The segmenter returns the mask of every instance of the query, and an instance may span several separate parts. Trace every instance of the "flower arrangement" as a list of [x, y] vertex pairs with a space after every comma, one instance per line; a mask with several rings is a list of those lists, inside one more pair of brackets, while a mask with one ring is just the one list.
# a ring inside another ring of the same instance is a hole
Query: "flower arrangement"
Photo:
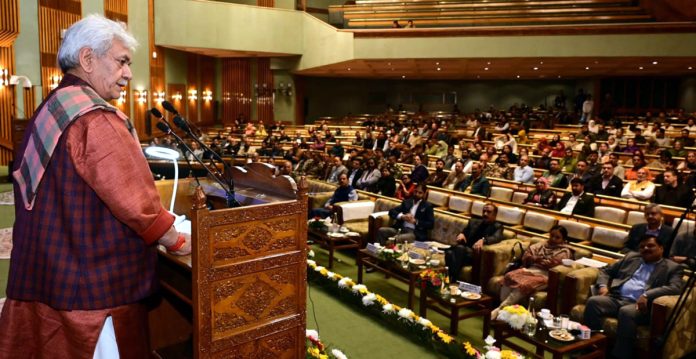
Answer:
[[378, 250], [378, 255], [382, 260], [391, 261], [397, 261], [405, 254], [397, 249], [398, 248], [392, 247], [380, 247], [379, 252]]
[[449, 284], [449, 277], [445, 271], [439, 270], [427, 269], [420, 273], [419, 277], [422, 287], [429, 286], [429, 287], [440, 288], [444, 284]]
[[485, 340], [486, 346], [484, 346], [486, 353], [480, 357], [486, 359], [521, 359], [525, 357], [516, 352], [511, 350], [503, 350], [493, 345], [496, 340], [489, 335]]
[[347, 356], [341, 351], [337, 349], [333, 349], [329, 350], [321, 341], [319, 338], [318, 332], [315, 330], [306, 329], [306, 334], [306, 358], [329, 359], [333, 358], [338, 359], [347, 359]]
[[468, 342], [457, 342], [455, 338], [436, 326], [429, 320], [419, 316], [410, 309], [401, 307], [390, 302], [378, 294], [370, 292], [366, 286], [355, 282], [350, 278], [329, 271], [312, 260], [307, 260], [308, 268], [308, 277], [316, 283], [323, 285], [327, 289], [335, 292], [340, 296], [356, 305], [366, 309], [376, 315], [381, 317], [392, 324], [410, 332], [423, 342], [430, 345], [449, 358], [478, 359], [483, 358], [482, 354], [478, 351]]
[[503, 308], [499, 313], [497, 319], [508, 323], [512, 328], [521, 330], [529, 318], [529, 312], [522, 306], [515, 304], [516, 305], [507, 306]]

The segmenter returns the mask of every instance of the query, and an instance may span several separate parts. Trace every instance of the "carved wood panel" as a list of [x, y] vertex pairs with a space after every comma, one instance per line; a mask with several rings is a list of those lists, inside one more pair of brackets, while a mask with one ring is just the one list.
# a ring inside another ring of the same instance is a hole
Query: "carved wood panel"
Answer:
[[194, 213], [193, 231], [196, 235], [198, 252], [193, 258], [195, 315], [199, 324], [198, 332], [194, 336], [194, 343], [199, 349], [199, 357], [205, 357], [304, 358], [304, 343], [306, 287], [306, 215], [307, 207], [306, 194], [301, 193], [298, 200], [214, 211], [201, 210]]

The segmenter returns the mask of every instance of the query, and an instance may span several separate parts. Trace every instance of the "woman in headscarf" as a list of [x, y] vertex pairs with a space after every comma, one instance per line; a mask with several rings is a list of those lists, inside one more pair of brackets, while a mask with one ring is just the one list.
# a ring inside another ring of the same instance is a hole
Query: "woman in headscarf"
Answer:
[[535, 180], [536, 189], [528, 194], [528, 197], [524, 200], [523, 204], [551, 209], [555, 207], [556, 201], [556, 196], [553, 190], [549, 190], [549, 183], [547, 179], [543, 177], [540, 177]]

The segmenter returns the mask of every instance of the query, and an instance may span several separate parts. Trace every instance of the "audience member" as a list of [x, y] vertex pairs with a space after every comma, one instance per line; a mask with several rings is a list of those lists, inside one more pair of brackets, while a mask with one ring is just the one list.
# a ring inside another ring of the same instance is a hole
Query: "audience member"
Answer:
[[423, 184], [418, 184], [411, 199], [406, 199], [398, 206], [389, 211], [389, 217], [396, 221], [393, 227], [383, 227], [378, 230], [377, 239], [379, 243], [384, 245], [389, 237], [396, 237], [396, 241], [426, 241], [428, 238], [428, 231], [434, 227], [434, 213], [433, 206], [427, 200], [427, 187]]
[[446, 179], [442, 184], [442, 187], [447, 189], [454, 190], [458, 188], [465, 179], [466, 175], [464, 172], [464, 166], [461, 161], [457, 161], [454, 165], [454, 170], [450, 172]]
[[545, 171], [542, 176], [547, 179], [550, 187], [557, 188], [566, 188], [568, 185], [568, 181], [565, 175], [561, 171], [560, 162], [556, 159], [551, 159], [549, 166], [549, 170]]
[[[688, 265], [692, 269], [696, 263], [696, 225], [691, 227], [677, 235], [670, 249], [669, 258], [678, 263], [683, 263]], [[688, 226], [685, 221], [681, 226]]]
[[375, 193], [385, 196], [390, 197], [394, 197], [396, 190], [396, 181], [390, 170], [388, 166], [384, 166], [381, 170], [381, 175], [376, 184], [375, 189]]
[[645, 166], [637, 170], [637, 179], [628, 181], [624, 186], [621, 195], [622, 198], [633, 199], [644, 201], [652, 198], [656, 186], [650, 181], [648, 179], [649, 175], [649, 171]]
[[436, 161], [436, 170], [429, 175], [425, 182], [425, 184], [429, 186], [442, 187], [444, 182], [449, 175], [444, 171], [444, 167], [445, 163], [441, 158]]
[[471, 174], [466, 177], [459, 187], [459, 190], [463, 192], [486, 197], [490, 195], [491, 186], [487, 178], [483, 175], [482, 170], [482, 165], [479, 163], [472, 164], [472, 169]]
[[496, 221], [498, 209], [493, 203], [488, 203], [483, 206], [481, 219], [471, 218], [466, 226], [456, 238], [457, 244], [449, 249], [445, 250], [445, 262], [448, 268], [450, 283], [456, 283], [459, 278], [459, 274], [464, 266], [472, 264], [474, 252], [480, 252], [484, 244], [486, 245], [498, 243], [503, 240], [503, 225]]
[[412, 197], [416, 187], [415, 183], [413, 183], [408, 175], [404, 174], [401, 177], [401, 181], [396, 192], [395, 197], [400, 200], [409, 199]]
[[573, 151], [570, 147], [565, 149], [565, 154], [561, 160], [559, 164], [562, 172], [571, 173], [575, 172], [575, 168], [578, 161], [578, 159], [574, 157]]
[[503, 307], [511, 305], [518, 304], [538, 291], [546, 288], [548, 283], [548, 271], [552, 268], [561, 264], [563, 259], [573, 259], [573, 250], [567, 245], [568, 235], [567, 228], [557, 225], [550, 229], [549, 234], [549, 240], [535, 243], [529, 246], [522, 257], [523, 266], [519, 268], [506, 273], [502, 280], [502, 285], [500, 293], [501, 304], [491, 312], [491, 318], [495, 319], [498, 313]]
[[671, 226], [663, 223], [663, 215], [662, 208], [657, 204], [648, 204], [644, 210], [644, 217], [647, 223], [641, 223], [633, 225], [628, 234], [622, 252], [634, 251], [635, 252], [639, 250], [639, 242], [645, 235], [655, 236], [665, 248], [665, 255], [669, 254], [671, 247], [671, 242], [670, 242], [673, 230]]
[[662, 296], [679, 294], [683, 284], [682, 277], [683, 268], [675, 262], [663, 258], [665, 250], [662, 241], [652, 235], [648, 235], [641, 238], [639, 242], [640, 253], [632, 253], [618, 261], [601, 269], [596, 284], [598, 294], [591, 297], [587, 301], [584, 313], [584, 323], [593, 330], [598, 330], [602, 329], [603, 318], [609, 316], [618, 317], [618, 327], [616, 331], [616, 341], [611, 354], [617, 358], [626, 359], [635, 357], [633, 350], [636, 339], [636, 329], [638, 325], [650, 323], [650, 306], [655, 299]]
[[571, 180], [571, 192], [564, 194], [556, 206], [556, 210], [562, 213], [585, 216], [589, 217], [593, 217], [595, 208], [594, 199], [592, 195], [585, 193], [584, 188], [584, 183], [581, 179], [576, 177]]
[[556, 202], [556, 196], [553, 190], [549, 190], [548, 181], [545, 177], [540, 177], [535, 180], [534, 184], [536, 186], [535, 190], [531, 191], [523, 202], [523, 204], [551, 209], [555, 208]]
[[664, 205], [686, 208], [692, 204], [694, 200], [694, 194], [692, 189], [681, 183], [679, 183], [679, 178], [676, 171], [671, 169], [663, 171], [663, 185], [655, 189], [654, 194], [652, 198], [652, 202]]
[[377, 168], [374, 157], [367, 160], [367, 165], [357, 183], [358, 184], [357, 188], [363, 190], [374, 192], [375, 188], [377, 182], [381, 176], [381, 171]]
[[330, 183], [338, 183], [339, 178], [341, 174], [345, 174], [348, 173], [348, 169], [343, 164], [340, 156], [335, 156], [333, 159], [333, 164], [329, 171], [327, 176], [326, 181]]
[[513, 175], [513, 179], [515, 182], [528, 183], [532, 183], [534, 179], [534, 172], [532, 168], [528, 165], [529, 159], [528, 155], [520, 156], [518, 166], [514, 170]]
[[424, 154], [414, 155], [414, 167], [411, 173], [411, 177], [412, 181], [418, 184], [423, 182], [430, 175], [426, 166], [427, 164], [427, 156]]
[[501, 153], [498, 157], [496, 164], [492, 165], [491, 169], [487, 175], [486, 173], [486, 177], [506, 179], [507, 180], [513, 180], [513, 174], [514, 170], [509, 164], [509, 156], [505, 153]]
[[357, 188], [358, 188], [358, 182], [360, 179], [362, 175], [363, 170], [361, 161], [357, 158], [353, 158], [351, 161], [351, 168], [349, 172], [348, 171], [349, 182], [352, 187]]
[[334, 206], [336, 203], [350, 201], [357, 201], [358, 199], [357, 191], [349, 184], [347, 175], [344, 173], [339, 176], [339, 185], [336, 189], [333, 194], [326, 202], [322, 208], [314, 208], [309, 213], [309, 218], [313, 218], [317, 217], [321, 218], [325, 218], [331, 215], [335, 210]]
[[613, 174], [614, 166], [610, 161], [602, 165], [602, 170], [601, 174], [593, 177], [589, 182], [589, 188], [585, 190], [596, 195], [601, 195], [617, 197], [621, 196], [623, 185], [623, 181]]

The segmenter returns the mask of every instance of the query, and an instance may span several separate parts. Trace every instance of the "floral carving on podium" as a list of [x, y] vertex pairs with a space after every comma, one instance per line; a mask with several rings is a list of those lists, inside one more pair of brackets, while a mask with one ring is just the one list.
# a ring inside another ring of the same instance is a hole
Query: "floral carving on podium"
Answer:
[[240, 225], [238, 224], [234, 227], [223, 227], [212, 232], [211, 242], [213, 246], [213, 262], [222, 261], [238, 260], [254, 256], [260, 253], [266, 253], [276, 251], [288, 250], [297, 246], [294, 227], [297, 221], [292, 217], [287, 216], [271, 220], [259, 221], [253, 221], [246, 225]]

